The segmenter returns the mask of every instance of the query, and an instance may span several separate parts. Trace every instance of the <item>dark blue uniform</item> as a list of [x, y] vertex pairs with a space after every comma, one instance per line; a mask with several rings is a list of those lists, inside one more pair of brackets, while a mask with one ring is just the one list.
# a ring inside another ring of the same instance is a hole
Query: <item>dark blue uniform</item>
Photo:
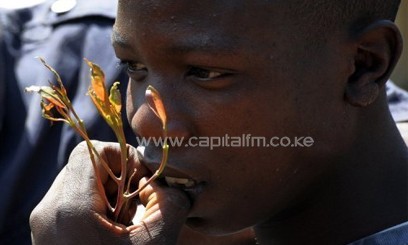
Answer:
[[59, 72], [76, 109], [80, 116], [84, 120], [91, 138], [110, 141], [115, 140], [112, 132], [99, 116], [86, 93], [89, 85], [89, 69], [83, 61], [84, 57], [100, 65], [105, 71], [109, 84], [116, 80], [120, 80], [124, 91], [128, 79], [121, 72], [110, 43], [110, 37], [116, 11], [117, 0], [79, 0], [72, 9], [57, 13], [50, 8], [55, 1], [49, 1], [36, 7], [1, 14], [0, 41], [0, 188], [0, 244], [30, 244], [29, 214], [45, 194], [59, 171], [63, 168], [73, 147], [83, 140], [67, 125], [58, 122], [51, 126], [49, 121], [42, 118], [40, 108], [40, 96], [36, 94], [25, 94], [24, 88], [31, 85], [48, 85], [48, 81], [55, 81], [53, 75], [34, 57], [41, 56]]

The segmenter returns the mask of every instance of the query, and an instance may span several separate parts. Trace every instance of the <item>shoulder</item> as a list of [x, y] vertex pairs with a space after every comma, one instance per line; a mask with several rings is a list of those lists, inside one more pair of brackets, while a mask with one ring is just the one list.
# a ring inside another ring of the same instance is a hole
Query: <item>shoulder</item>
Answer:
[[353, 242], [347, 245], [406, 245], [408, 242], [408, 222], [406, 222], [387, 229], [360, 240]]
[[[70, 34], [70, 30], [55, 32], [56, 29], [62, 29], [74, 23], [84, 23], [83, 19], [90, 19], [89, 23], [96, 25], [100, 24], [106, 26], [110, 30], [116, 16], [117, 0], [48, 0], [33, 7], [13, 10], [0, 9], [0, 44], [3, 48], [3, 54], [18, 57], [24, 52], [36, 49], [39, 44], [52, 44], [53, 42], [48, 43], [46, 42], [52, 35], [65, 36]], [[85, 29], [87, 25], [75, 25]], [[27, 44], [30, 46], [25, 46]]]
[[102, 1], [98, 0], [52, 0], [54, 1], [49, 1], [44, 5], [50, 13], [47, 18], [49, 22], [53, 24], [57, 24], [82, 18], [92, 17], [95, 18], [105, 18], [109, 19], [114, 20], [116, 16], [117, 0], [106, 0]]
[[390, 80], [387, 84], [386, 89], [387, 93], [387, 97], [389, 108], [394, 119], [401, 134], [407, 145], [408, 145], [408, 92], [397, 86], [393, 83]]
[[395, 121], [398, 122], [408, 122], [408, 92], [399, 87], [392, 82], [388, 81], [386, 86], [387, 98], [390, 110]]

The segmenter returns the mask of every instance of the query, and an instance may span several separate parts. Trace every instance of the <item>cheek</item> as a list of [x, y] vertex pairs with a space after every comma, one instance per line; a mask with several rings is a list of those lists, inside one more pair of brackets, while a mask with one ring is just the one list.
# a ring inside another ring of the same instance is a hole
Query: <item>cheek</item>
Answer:
[[323, 87], [329, 85], [321, 85], [321, 89], [329, 92], [318, 94], [318, 87], [313, 90], [304, 89], [305, 94], [309, 95], [309, 97], [300, 95], [299, 99], [304, 102], [297, 105], [296, 109], [298, 116], [298, 130], [302, 135], [300, 136], [309, 136], [313, 138], [314, 142], [313, 147], [306, 148], [305, 151], [308, 155], [303, 156], [309, 158], [318, 158], [329, 157], [335, 155], [341, 155], [349, 150], [348, 148], [351, 144], [350, 139], [354, 139], [354, 135], [358, 135], [353, 131], [353, 126], [356, 122], [353, 121], [349, 114], [350, 113], [345, 105], [341, 88], [333, 89], [334, 85], [331, 85], [332, 89]]
[[[206, 212], [209, 223], [207, 228], [214, 234], [221, 234], [225, 232], [232, 232], [255, 224], [282, 211], [285, 207], [292, 203], [295, 198], [299, 195], [300, 191], [308, 182], [307, 174], [299, 170], [299, 161], [289, 160], [293, 154], [289, 154], [284, 149], [258, 148], [243, 148], [239, 149], [230, 148], [216, 150], [213, 154], [218, 157], [213, 161], [217, 163], [215, 173], [212, 180], [209, 184], [208, 205], [203, 210], [216, 210]], [[226, 158], [226, 152], [231, 156]]]
[[130, 124], [133, 127], [132, 121], [135, 116], [137, 111], [143, 104], [145, 100], [144, 92], [145, 90], [135, 82], [130, 79], [129, 78], [126, 94], [126, 111], [127, 119]]

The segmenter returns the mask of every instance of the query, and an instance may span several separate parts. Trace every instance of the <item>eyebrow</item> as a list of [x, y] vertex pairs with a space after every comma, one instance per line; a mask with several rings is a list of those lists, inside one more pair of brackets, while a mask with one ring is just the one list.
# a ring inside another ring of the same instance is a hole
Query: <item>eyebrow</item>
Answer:
[[[215, 55], [235, 55], [238, 53], [239, 47], [238, 41], [228, 37], [222, 37], [218, 36], [214, 37], [209, 37], [204, 34], [202, 35], [196, 35], [191, 38], [181, 40], [174, 44], [166, 48], [170, 53], [177, 54], [184, 54], [192, 52], [200, 52], [207, 53]], [[111, 38], [113, 45], [117, 45], [125, 49], [129, 49], [133, 48], [129, 41], [117, 31], [113, 30]]]
[[201, 36], [194, 36], [193, 38], [185, 39], [173, 45], [169, 49], [170, 51], [177, 54], [184, 54], [192, 52], [200, 52], [214, 54], [236, 54], [238, 51], [238, 43], [233, 41], [228, 38], [217, 37], [213, 39], [204, 38]]

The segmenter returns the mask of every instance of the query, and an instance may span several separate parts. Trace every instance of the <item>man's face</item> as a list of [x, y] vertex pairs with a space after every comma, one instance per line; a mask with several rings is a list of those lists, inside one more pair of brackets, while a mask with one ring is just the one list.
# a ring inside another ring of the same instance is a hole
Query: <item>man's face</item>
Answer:
[[[129, 64], [128, 71], [130, 78], [127, 97], [127, 114], [135, 133], [141, 137], [160, 137], [162, 133], [160, 123], [143, 99], [147, 85], [153, 85], [162, 95], [168, 116], [169, 137], [184, 137], [183, 146], [170, 148], [168, 166], [163, 176], [192, 179], [196, 182], [194, 187], [183, 187], [194, 202], [186, 224], [200, 231], [210, 233], [223, 233], [235, 231], [255, 224], [296, 207], [304, 197], [302, 193], [312, 191], [312, 187], [333, 163], [326, 161], [340, 154], [348, 145], [347, 139], [352, 132], [347, 131], [347, 121], [343, 96], [346, 66], [341, 60], [341, 45], [329, 37], [324, 44], [311, 46], [303, 37], [303, 28], [285, 8], [285, 0], [274, 3], [257, 3], [253, 1], [191, 1], [187, 0], [165, 1], [120, 0], [118, 14], [114, 29], [114, 47], [118, 57]], [[265, 137], [268, 143], [270, 138], [286, 136], [294, 141], [295, 137], [312, 137], [315, 141], [312, 147], [217, 147], [211, 150], [207, 147], [184, 147], [190, 137], [241, 136], [244, 134]], [[161, 158], [161, 148], [150, 145], [146, 148], [144, 162], [153, 172]]]

